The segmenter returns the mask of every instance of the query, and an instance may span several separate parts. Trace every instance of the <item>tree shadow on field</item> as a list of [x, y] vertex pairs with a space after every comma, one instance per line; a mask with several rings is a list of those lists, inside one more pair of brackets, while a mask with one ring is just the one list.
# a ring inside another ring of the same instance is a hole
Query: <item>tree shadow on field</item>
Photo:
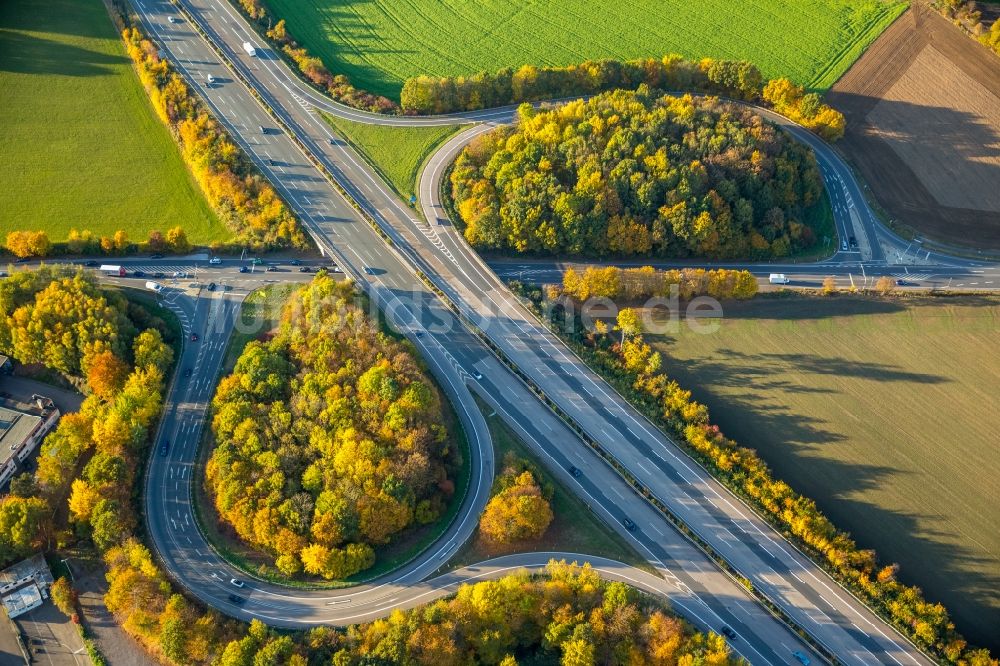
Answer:
[[115, 73], [114, 68], [127, 62], [124, 56], [117, 56], [81, 48], [70, 44], [7, 30], [0, 30], [0, 71], [24, 74], [37, 74], [41, 75], [54, 74], [77, 77], [108, 75]]
[[[794, 374], [849, 376], [890, 384], [901, 382], [937, 383], [949, 380], [932, 374], [907, 372], [887, 364], [855, 362], [839, 357], [831, 358], [802, 354], [746, 354], [724, 348], [713, 358], [675, 361], [665, 357], [664, 370], [682, 386], [691, 390], [695, 399], [709, 407], [713, 423], [740, 444], [757, 450], [777, 477], [789, 483], [796, 491], [816, 501], [818, 506], [840, 529], [850, 532], [861, 548], [875, 548], [883, 564], [897, 562], [902, 566], [900, 581], [923, 588], [931, 601], [944, 603], [960, 628], [973, 643], [998, 648], [995, 627], [1000, 625], [1000, 576], [995, 561], [981, 551], [963, 545], [970, 541], [945, 515], [929, 505], [919, 513], [893, 510], [866, 500], [871, 494], [900, 483], [909, 472], [891, 466], [836, 459], [823, 453], [824, 447], [846, 441], [839, 424], [767, 398], [775, 392], [833, 394], [835, 390], [804, 385], [784, 379]], [[881, 418], [875, 412], [862, 418]]]
[[370, 64], [377, 61], [381, 55], [400, 54], [417, 56], [417, 49], [389, 49], [374, 27], [363, 19], [367, 11], [362, 5], [371, 4], [371, 0], [322, 0], [315, 2], [296, 4], [294, 13], [282, 11], [283, 2], [277, 3], [277, 14], [286, 18], [290, 33], [313, 53], [321, 58], [332, 73], [346, 75], [355, 87], [398, 100], [403, 82], [384, 69]]

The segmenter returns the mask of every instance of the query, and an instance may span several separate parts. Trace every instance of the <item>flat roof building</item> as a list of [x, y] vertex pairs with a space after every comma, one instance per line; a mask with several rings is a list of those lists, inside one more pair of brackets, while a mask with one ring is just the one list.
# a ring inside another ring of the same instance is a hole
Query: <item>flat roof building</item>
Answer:
[[0, 395], [0, 488], [4, 487], [20, 466], [37, 447], [45, 436], [57, 423], [60, 412], [51, 399], [38, 395], [32, 395], [32, 402], [25, 402]]
[[42, 554], [39, 553], [19, 562], [0, 572], [0, 603], [5, 609], [9, 617], [13, 618], [41, 605], [44, 599], [48, 597], [48, 588], [54, 581], [52, 574]]

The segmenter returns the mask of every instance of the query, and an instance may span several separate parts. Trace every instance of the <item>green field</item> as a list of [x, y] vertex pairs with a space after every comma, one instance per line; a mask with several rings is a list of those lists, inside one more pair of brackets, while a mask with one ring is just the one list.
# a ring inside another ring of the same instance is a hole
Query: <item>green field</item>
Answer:
[[204, 243], [228, 238], [230, 234], [216, 218], [180, 159], [179, 150], [165, 126], [156, 117], [101, 0], [7, 0], [0, 4], [0, 179], [0, 241], [12, 229], [45, 229], [53, 241], [65, 240], [71, 228], [88, 229], [98, 235], [107, 235], [124, 228], [133, 240], [144, 240], [148, 230], [183, 225], [191, 242]]
[[823, 90], [831, 86], [871, 41], [903, 11], [906, 3], [895, 0], [744, 0], [736, 4], [729, 0], [638, 0], [626, 3], [592, 2], [588, 0], [529, 1], [523, 0], [377, 0], [267, 0], [277, 17], [285, 18], [291, 34], [336, 73], [347, 74], [355, 85], [398, 100], [403, 80], [419, 74], [456, 75], [525, 64], [564, 65], [590, 58], [658, 57], [671, 52], [686, 56], [745, 59], [754, 61], [768, 77], [787, 76], [798, 83]]
[[889, 301], [842, 297], [828, 299], [795, 297], [726, 305], [719, 332], [700, 335], [683, 326], [667, 335], [646, 337], [665, 353], [664, 369], [710, 408], [714, 422], [739, 443], [756, 448], [779, 477], [813, 500], [842, 529], [849, 530], [863, 547], [875, 548], [884, 560], [901, 563], [901, 580], [923, 587], [929, 599], [944, 603], [970, 642], [997, 646], [1000, 623], [1000, 459], [997, 448], [1000, 425], [1000, 363], [996, 351], [1000, 321], [1000, 300], [974, 298]]
[[456, 125], [429, 127], [399, 127], [365, 124], [334, 117], [326, 114], [322, 114], [327, 123], [371, 164], [375, 167], [401, 198], [407, 201], [416, 193], [418, 175], [423, 164], [439, 145], [461, 128]]

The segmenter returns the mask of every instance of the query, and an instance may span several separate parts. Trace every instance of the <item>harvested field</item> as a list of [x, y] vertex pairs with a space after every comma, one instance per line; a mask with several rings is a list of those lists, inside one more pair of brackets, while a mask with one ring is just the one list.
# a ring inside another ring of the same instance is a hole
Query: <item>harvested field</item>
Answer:
[[779, 477], [811, 499], [842, 529], [849, 531], [863, 548], [875, 548], [883, 559], [901, 564], [900, 579], [923, 588], [930, 600], [944, 602], [960, 631], [973, 643], [1000, 649], [1000, 493], [997, 488], [1000, 466], [995, 450], [1000, 423], [1000, 368], [995, 351], [1000, 315], [1000, 301], [993, 298], [879, 300], [845, 297], [829, 298], [760, 298], [744, 303], [727, 303], [719, 331], [702, 335], [683, 325], [669, 335], [646, 335], [647, 341], [663, 353], [665, 371], [710, 408], [712, 420], [739, 443], [757, 449]]
[[829, 93], [829, 101], [848, 116], [848, 132], [839, 146], [867, 180], [878, 202], [898, 224], [937, 242], [1000, 250], [1000, 151], [1000, 59], [923, 4], [917, 3], [882, 35]]

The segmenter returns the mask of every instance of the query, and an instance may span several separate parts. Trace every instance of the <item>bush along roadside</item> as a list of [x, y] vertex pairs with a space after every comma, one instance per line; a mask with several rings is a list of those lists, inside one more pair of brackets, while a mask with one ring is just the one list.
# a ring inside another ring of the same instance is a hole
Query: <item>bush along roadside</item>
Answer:
[[548, 298], [556, 297], [555, 303], [543, 302], [542, 289], [531, 289], [514, 282], [510, 287], [532, 307], [537, 315], [593, 369], [609, 382], [638, 409], [731, 490], [753, 506], [765, 518], [847, 588], [920, 647], [943, 662], [971, 666], [997, 666], [987, 650], [971, 648], [955, 628], [942, 604], [926, 601], [919, 588], [896, 581], [897, 565], [879, 566], [874, 551], [860, 549], [846, 533], [837, 529], [817, 508], [814, 502], [798, 494], [786, 483], [774, 478], [763, 460], [754, 451], [726, 438], [710, 420], [708, 410], [662, 371], [660, 357], [643, 341], [638, 317], [628, 307], [620, 311], [614, 335], [606, 324], [589, 333], [578, 316], [567, 321], [564, 296], [557, 288], [549, 291]]
[[274, 189], [253, 166], [251, 161], [230, 138], [181, 76], [166, 59], [160, 57], [158, 49], [142, 32], [120, 5], [111, 6], [112, 15], [121, 32], [126, 48], [157, 115], [168, 127], [177, 140], [184, 160], [211, 205], [241, 243], [254, 250], [309, 247], [309, 243], [298, 221]]
[[284, 55], [294, 64], [306, 80], [328, 95], [335, 101], [351, 107], [379, 114], [398, 114], [401, 110], [397, 104], [389, 99], [354, 87], [346, 75], [331, 73], [319, 58], [313, 56], [303, 47], [298, 44], [287, 31], [284, 19], [276, 20], [261, 0], [231, 0], [255, 26], [260, 34], [270, 42], [275, 51]]

